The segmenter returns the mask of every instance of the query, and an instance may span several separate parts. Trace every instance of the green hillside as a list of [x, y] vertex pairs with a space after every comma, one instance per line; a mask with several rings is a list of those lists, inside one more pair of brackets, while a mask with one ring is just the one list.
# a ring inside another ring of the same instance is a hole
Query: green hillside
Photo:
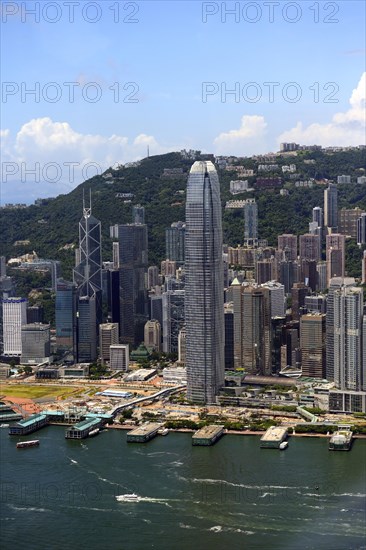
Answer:
[[[112, 251], [109, 235], [109, 226], [118, 223], [127, 223], [131, 221], [132, 205], [139, 203], [146, 207], [145, 216], [149, 231], [149, 264], [158, 264], [165, 256], [165, 228], [175, 221], [185, 219], [185, 192], [188, 172], [193, 161], [182, 157], [179, 152], [147, 158], [136, 164], [105, 171], [113, 175], [112, 181], [102, 176], [96, 176], [84, 182], [67, 195], [61, 195], [38, 206], [33, 205], [21, 210], [1, 209], [1, 254], [8, 258], [35, 250], [40, 257], [62, 260], [63, 277], [70, 277], [74, 259], [74, 251], [70, 248], [64, 249], [65, 245], [78, 244], [78, 223], [82, 213], [82, 198], [84, 189], [87, 197], [91, 188], [93, 213], [102, 223], [103, 249], [103, 260], [111, 260]], [[235, 199], [255, 197], [258, 203], [259, 221], [259, 237], [268, 239], [270, 244], [276, 244], [278, 233], [289, 232], [299, 234], [307, 231], [313, 206], [323, 206], [324, 185], [316, 185], [312, 188], [295, 188], [286, 174], [286, 186], [289, 190], [289, 196], [281, 196], [278, 192], [258, 191], [236, 195]], [[278, 157], [275, 162], [280, 165], [295, 163], [299, 180], [311, 177], [334, 179], [341, 174], [349, 174], [354, 178], [363, 174], [362, 168], [365, 164], [365, 152], [358, 150], [328, 154], [320, 151], [302, 152], [296, 157]], [[223, 211], [224, 242], [233, 245], [241, 243], [243, 238], [243, 224], [242, 211]], [[366, 185], [339, 185], [339, 208], [361, 206], [366, 212]], [[238, 179], [235, 172], [219, 171], [223, 204], [233, 198], [229, 192], [230, 179]], [[165, 168], [182, 168], [183, 174], [172, 177], [161, 177]], [[248, 168], [255, 167], [260, 161], [252, 159], [237, 159], [233, 161]], [[134, 193], [132, 203], [126, 203], [123, 198], [117, 198], [117, 193]], [[351, 245], [352, 261], [356, 267], [361, 253]], [[15, 241], [30, 239], [30, 245], [14, 247]]]

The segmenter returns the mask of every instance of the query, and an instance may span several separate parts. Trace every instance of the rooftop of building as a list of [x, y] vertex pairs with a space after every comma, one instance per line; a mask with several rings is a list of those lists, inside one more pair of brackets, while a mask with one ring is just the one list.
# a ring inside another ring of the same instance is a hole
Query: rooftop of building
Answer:
[[129, 433], [129, 434], [134, 435], [146, 435], [160, 428], [162, 424], [158, 423], [149, 423], [139, 426], [130, 432]]
[[271, 426], [262, 437], [261, 440], [266, 441], [281, 441], [286, 434], [287, 432], [287, 428], [286, 428]]
[[193, 436], [194, 437], [200, 437], [209, 438], [214, 436], [222, 430], [223, 430], [223, 426], [221, 425], [209, 425], [203, 427], [196, 432]]
[[19, 421], [19, 423], [17, 423], [23, 427], [27, 427], [37, 422], [47, 419], [47, 415], [43, 413], [38, 413], [40, 414], [35, 414], [30, 416], [29, 418]]

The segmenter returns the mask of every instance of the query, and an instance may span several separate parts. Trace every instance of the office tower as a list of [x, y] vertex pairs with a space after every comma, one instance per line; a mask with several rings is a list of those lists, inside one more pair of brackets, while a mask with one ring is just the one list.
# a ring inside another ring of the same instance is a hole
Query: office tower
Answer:
[[185, 258], [186, 285], [185, 302], [186, 334], [187, 398], [196, 403], [214, 403], [220, 387], [224, 384], [224, 317], [223, 294], [222, 227], [222, 219], [219, 179], [214, 165], [209, 161], [198, 161], [193, 164], [188, 179], [186, 205], [186, 225]]
[[224, 312], [225, 334], [225, 345], [224, 349], [225, 365], [225, 370], [232, 370], [234, 367], [234, 320], [233, 307], [232, 302], [228, 304], [224, 304]]
[[326, 365], [325, 360], [325, 343], [326, 327], [325, 322], [326, 316], [323, 314], [304, 314], [300, 320], [300, 342], [302, 362], [302, 376], [324, 379], [325, 375], [325, 369]]
[[178, 338], [178, 362], [184, 366], [186, 365], [186, 333], [185, 326], [180, 330]]
[[155, 319], [159, 322], [161, 327], [163, 326], [163, 317], [162, 294], [151, 294], [149, 298], [150, 300], [150, 319]]
[[330, 280], [326, 305], [327, 309], [326, 324], [326, 356], [327, 360], [326, 377], [329, 381], [334, 381], [335, 372], [334, 359], [335, 348], [334, 345], [334, 317], [335, 313], [334, 308], [335, 296], [335, 292], [341, 289], [355, 286], [355, 279], [350, 277], [344, 278], [338, 277]]
[[366, 213], [362, 213], [358, 219], [357, 220], [357, 244], [361, 246], [362, 245], [366, 244]]
[[132, 206], [132, 224], [145, 224], [145, 208], [139, 204]]
[[361, 365], [362, 357], [362, 334], [363, 312], [363, 290], [359, 287], [343, 287], [334, 290], [334, 309], [333, 326], [334, 348], [334, 379], [335, 385], [338, 389], [345, 390], [361, 391], [362, 385], [362, 369]]
[[102, 290], [102, 277], [101, 273], [102, 269], [101, 246], [101, 222], [92, 216], [91, 199], [90, 197], [90, 206], [86, 208], [84, 198], [83, 201], [83, 215], [79, 223], [79, 248], [80, 260], [78, 265], [74, 269], [74, 281], [77, 285], [80, 296], [92, 296], [98, 291]]
[[301, 310], [305, 304], [305, 297], [310, 294], [310, 290], [308, 286], [303, 283], [295, 283], [291, 289], [292, 305], [292, 320], [299, 320], [301, 314]]
[[243, 286], [242, 299], [242, 356], [243, 362], [242, 367], [252, 374], [270, 375], [272, 370], [271, 341], [271, 307], [270, 296], [268, 288], [251, 286]]
[[[366, 284], [366, 250], [364, 250], [362, 260], [362, 277], [361, 284]], [[365, 348], [366, 346], [366, 341], [365, 343]]]
[[144, 345], [150, 350], [154, 350], [160, 353], [161, 341], [161, 327], [160, 323], [156, 320], [153, 319], [146, 322], [144, 329]]
[[298, 321], [285, 324], [283, 338], [285, 342], [281, 350], [282, 354], [281, 359], [281, 367], [289, 366], [295, 368], [299, 368], [301, 364], [300, 359], [300, 344], [299, 331], [300, 325]]
[[327, 281], [327, 263], [322, 261], [317, 263], [317, 268], [316, 266], [317, 274], [317, 291], [322, 292], [323, 292], [328, 288]]
[[319, 235], [312, 234], [308, 233], [309, 234], [300, 235], [300, 260], [309, 260], [320, 261], [320, 239]]
[[306, 285], [310, 287], [313, 292], [317, 291], [318, 279], [317, 263], [315, 260], [303, 259], [301, 262], [301, 281]]
[[113, 323], [120, 323], [120, 308], [119, 289], [119, 285], [120, 277], [119, 270], [113, 269], [107, 271], [107, 299], [108, 315], [108, 319]]
[[80, 261], [73, 271], [74, 281], [77, 286], [77, 299], [76, 308], [77, 312], [76, 351], [76, 358], [77, 362], [90, 362], [96, 360], [97, 354], [98, 326], [102, 319], [102, 269], [101, 246], [101, 223], [92, 215], [91, 200], [91, 193], [89, 207], [86, 207], [84, 197], [83, 200], [83, 215], [79, 223], [79, 251]]
[[258, 239], [258, 207], [255, 199], [246, 199], [244, 206], [244, 240], [254, 240]]
[[30, 364], [37, 365], [50, 360], [50, 328], [49, 324], [33, 323], [22, 325], [21, 329], [22, 351], [20, 362], [23, 364]]
[[28, 306], [27, 309], [27, 324], [38, 323], [43, 323], [44, 313], [44, 311], [43, 306], [39, 305], [36, 305], [32, 306]]
[[110, 370], [120, 370], [126, 372], [129, 370], [129, 344], [115, 344], [110, 347]]
[[260, 286], [269, 290], [270, 302], [270, 313], [271, 317], [284, 317], [285, 313], [285, 290], [284, 285], [274, 281], [270, 281]]
[[353, 209], [349, 209], [343, 208], [339, 211], [339, 233], [357, 240], [357, 223], [359, 219], [363, 213], [362, 209], [358, 207]]
[[147, 285], [148, 289], [151, 289], [159, 285], [159, 270], [157, 266], [149, 266], [148, 271], [147, 277], [148, 279]]
[[296, 274], [296, 264], [292, 261], [285, 260], [280, 262], [279, 263], [279, 282], [284, 285], [286, 294], [289, 294], [294, 283], [298, 281]]
[[2, 277], [6, 277], [6, 257], [4, 256], [0, 256], [0, 278]]
[[102, 365], [110, 361], [110, 346], [114, 345], [119, 343], [119, 328], [118, 323], [104, 323], [99, 325], [99, 354], [101, 359]]
[[18, 297], [13, 297], [11, 298], [3, 299], [3, 338], [4, 348], [3, 355], [9, 357], [16, 357], [21, 355], [22, 351], [22, 346], [21, 327], [27, 323], [26, 311], [28, 302], [27, 299]]
[[179, 222], [172, 223], [170, 228], [167, 228], [165, 232], [166, 240], [166, 258], [170, 260], [175, 261], [178, 266], [184, 265], [185, 255], [185, 240], [186, 224], [181, 221], [177, 221]]
[[330, 278], [339, 277], [344, 277], [345, 273], [345, 236], [340, 234], [335, 233], [326, 236], [326, 252], [327, 274], [327, 283], [329, 287]]
[[120, 262], [120, 338], [123, 343], [128, 343], [133, 346], [137, 346], [144, 340], [144, 326], [148, 318], [147, 295], [145, 281], [148, 265], [148, 253], [147, 226], [143, 224], [128, 224], [124, 225], [120, 225], [118, 230], [120, 250], [119, 256]]
[[286, 258], [282, 258], [288, 260], [295, 261], [297, 258], [297, 236], [292, 234], [283, 234], [278, 236], [278, 250], [286, 255]]
[[185, 290], [170, 290], [162, 294], [163, 334], [163, 351], [166, 353], [178, 353], [178, 339], [179, 333], [183, 326], [185, 321]]
[[161, 274], [165, 277], [175, 277], [176, 273], [177, 266], [176, 261], [170, 260], [169, 261], [168, 259], [161, 262]]
[[[272, 342], [271, 340], [272, 363], [272, 374], [277, 375], [280, 371], [282, 366], [281, 361], [281, 352], [282, 346], [285, 344], [284, 335], [285, 316], [274, 316], [271, 320]], [[286, 367], [285, 363], [282, 367]]]
[[320, 314], [326, 313], [326, 300], [324, 295], [311, 295], [305, 297], [305, 308], [309, 314], [322, 313]]
[[119, 244], [118, 242], [114, 242], [112, 243], [113, 251], [113, 268], [115, 269], [119, 269]]
[[322, 228], [323, 226], [323, 211], [321, 207], [314, 207], [312, 211], [312, 221], [317, 223], [318, 227]]
[[330, 183], [328, 188], [324, 192], [324, 223], [325, 227], [337, 230], [338, 226], [338, 190], [335, 184]]
[[98, 307], [96, 294], [89, 296], [78, 296], [76, 305], [77, 309], [76, 316], [76, 362], [81, 363], [88, 363], [95, 361], [97, 358], [97, 337], [96, 333], [97, 327], [97, 311]]
[[68, 282], [62, 279], [58, 279], [56, 289], [56, 302], [55, 313], [56, 335], [56, 344], [58, 349], [74, 351], [74, 347], [76, 344], [76, 286], [74, 283]]
[[230, 287], [231, 294], [233, 307], [233, 311], [234, 353], [234, 368], [238, 369], [243, 367], [243, 351], [242, 346], [243, 324], [243, 318], [242, 311], [243, 307], [242, 302], [242, 286], [237, 278], [235, 278], [232, 283]]

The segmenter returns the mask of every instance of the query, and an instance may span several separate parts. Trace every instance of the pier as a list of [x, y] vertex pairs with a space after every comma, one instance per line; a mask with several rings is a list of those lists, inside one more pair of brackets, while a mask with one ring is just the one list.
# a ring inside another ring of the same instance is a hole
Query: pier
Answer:
[[209, 446], [214, 444], [224, 433], [224, 427], [221, 425], [208, 425], [210, 426], [205, 426], [193, 434], [192, 439], [192, 445], [197, 446]]
[[260, 443], [260, 448], [279, 448], [281, 443], [286, 440], [288, 433], [287, 428], [271, 426], [261, 438]]
[[148, 423], [142, 425], [127, 433], [127, 442], [131, 442], [144, 443], [150, 440], [156, 436], [159, 429], [163, 426], [159, 423]]
[[48, 416], [45, 414], [35, 414], [26, 419], [22, 420], [18, 422], [14, 425], [9, 428], [9, 435], [26, 435], [36, 431], [45, 426], [49, 424]]

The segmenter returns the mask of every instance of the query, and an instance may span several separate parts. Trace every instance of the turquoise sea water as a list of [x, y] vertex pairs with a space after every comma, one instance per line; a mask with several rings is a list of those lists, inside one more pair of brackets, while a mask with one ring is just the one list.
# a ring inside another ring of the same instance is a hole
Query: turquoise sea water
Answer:
[[[366, 548], [366, 440], [356, 440], [350, 452], [329, 452], [327, 438], [290, 438], [287, 451], [260, 449], [258, 436], [224, 436], [214, 447], [191, 447], [191, 434], [171, 433], [166, 437], [158, 437], [146, 444], [126, 444], [126, 431], [111, 430], [100, 433], [97, 437], [79, 442], [64, 439], [64, 428], [52, 426], [24, 439], [40, 438], [40, 447], [16, 450], [17, 437], [9, 437], [6, 429], [0, 430], [1, 456], [1, 548], [36, 550], [97, 549], [138, 550], [146, 548], [167, 549], [259, 549], [304, 550], [308, 549], [353, 550]], [[115, 496], [136, 492], [143, 499], [136, 503], [118, 502]]]

